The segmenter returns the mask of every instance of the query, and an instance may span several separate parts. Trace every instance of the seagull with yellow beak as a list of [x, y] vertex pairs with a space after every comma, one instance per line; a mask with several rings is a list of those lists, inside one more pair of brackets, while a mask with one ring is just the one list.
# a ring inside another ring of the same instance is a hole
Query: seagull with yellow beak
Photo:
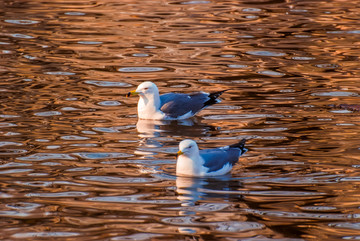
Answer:
[[197, 177], [212, 176], [216, 176], [223, 175], [231, 171], [232, 167], [238, 162], [240, 156], [244, 154], [247, 150], [245, 146], [246, 139], [243, 139], [239, 142], [231, 145], [213, 149], [209, 149], [199, 150], [197, 143], [195, 141], [188, 139], [179, 142], [179, 148], [176, 167], [176, 174], [182, 176], [193, 176]]
[[137, 95], [140, 97], [137, 106], [138, 118], [143, 119], [166, 120], [175, 120], [186, 119], [191, 117], [201, 110], [220, 101], [218, 98], [225, 90], [211, 93], [200, 92], [196, 92], [188, 94], [178, 93], [170, 93], [159, 95], [159, 91], [157, 87], [154, 83], [147, 81], [139, 85], [136, 90], [129, 92], [126, 97]]

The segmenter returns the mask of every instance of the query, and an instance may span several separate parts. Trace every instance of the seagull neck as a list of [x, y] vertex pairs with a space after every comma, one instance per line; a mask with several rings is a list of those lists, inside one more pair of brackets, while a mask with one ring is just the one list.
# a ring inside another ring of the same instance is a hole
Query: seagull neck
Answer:
[[155, 108], [157, 111], [160, 107], [160, 99], [159, 95], [154, 94], [150, 94], [152, 95], [141, 96], [140, 100], [142, 100], [145, 107], [146, 106], [148, 109], [151, 106]]
[[147, 119], [154, 119], [156, 116], [160, 108], [160, 98], [159, 96], [155, 94], [156, 95], [146, 95], [140, 96], [139, 102], [138, 105], [138, 113], [140, 118]]

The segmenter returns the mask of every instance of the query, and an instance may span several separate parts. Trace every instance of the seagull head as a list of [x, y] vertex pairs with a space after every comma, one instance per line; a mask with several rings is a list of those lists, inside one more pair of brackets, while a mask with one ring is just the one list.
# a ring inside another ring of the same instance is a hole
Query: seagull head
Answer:
[[188, 139], [184, 140], [179, 143], [179, 150], [177, 153], [178, 156], [183, 155], [190, 157], [194, 156], [199, 154], [199, 149], [196, 142], [192, 140]]
[[140, 95], [140, 97], [154, 95], [159, 95], [159, 92], [157, 87], [153, 82], [147, 81], [148, 82], [144, 82], [139, 85], [136, 90], [131, 91], [125, 96], [128, 97], [132, 95]]

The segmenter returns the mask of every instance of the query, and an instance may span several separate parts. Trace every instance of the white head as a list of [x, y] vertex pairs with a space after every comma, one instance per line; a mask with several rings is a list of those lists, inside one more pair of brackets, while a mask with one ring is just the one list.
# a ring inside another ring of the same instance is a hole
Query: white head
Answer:
[[153, 83], [149, 81], [148, 81], [140, 84], [135, 91], [135, 92], [141, 96], [159, 95], [159, 91], [156, 85]]
[[148, 82], [144, 82], [138, 86], [136, 90], [131, 91], [125, 96], [128, 97], [135, 95], [139, 95], [140, 97], [138, 103], [137, 110], [138, 108], [138, 117], [141, 119], [163, 119], [163, 118], [165, 114], [160, 111], [161, 103], [158, 89], [156, 85], [154, 83], [147, 81]]
[[198, 156], [199, 154], [199, 149], [196, 142], [192, 140], [188, 139], [185, 139], [179, 143], [179, 148], [178, 155], [182, 155], [186, 156], [190, 158], [194, 156]]
[[182, 141], [179, 144], [179, 148], [177, 161], [176, 168], [176, 175], [195, 176], [201, 176], [203, 167], [202, 166], [203, 162], [201, 157], [200, 156], [198, 147], [195, 141], [187, 139]]

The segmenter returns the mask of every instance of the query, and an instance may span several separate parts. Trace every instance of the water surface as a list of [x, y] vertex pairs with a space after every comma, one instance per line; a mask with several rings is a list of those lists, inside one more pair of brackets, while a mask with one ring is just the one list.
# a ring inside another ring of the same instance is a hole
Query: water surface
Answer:
[[[0, 11], [0, 94], [1, 98], [0, 125], [0, 225], [0, 238], [4, 240], [300, 240], [360, 240], [360, 221], [359, 202], [360, 166], [359, 111], [346, 106], [359, 104], [359, 66], [360, 8], [353, 3], [341, 1], [151, 1], [109, 0], [87, 1], [9, 1], [4, 2]], [[168, 122], [137, 120], [135, 98], [125, 98], [125, 94], [144, 81], [154, 81], [161, 91], [189, 92], [193, 90], [215, 91], [229, 89], [222, 97], [222, 102], [203, 111], [190, 120]], [[184, 137], [196, 140], [201, 148], [211, 148], [234, 143], [243, 138], [249, 138], [247, 146], [249, 150], [229, 175], [215, 178], [185, 178], [175, 176], [175, 156], [178, 144]]]

